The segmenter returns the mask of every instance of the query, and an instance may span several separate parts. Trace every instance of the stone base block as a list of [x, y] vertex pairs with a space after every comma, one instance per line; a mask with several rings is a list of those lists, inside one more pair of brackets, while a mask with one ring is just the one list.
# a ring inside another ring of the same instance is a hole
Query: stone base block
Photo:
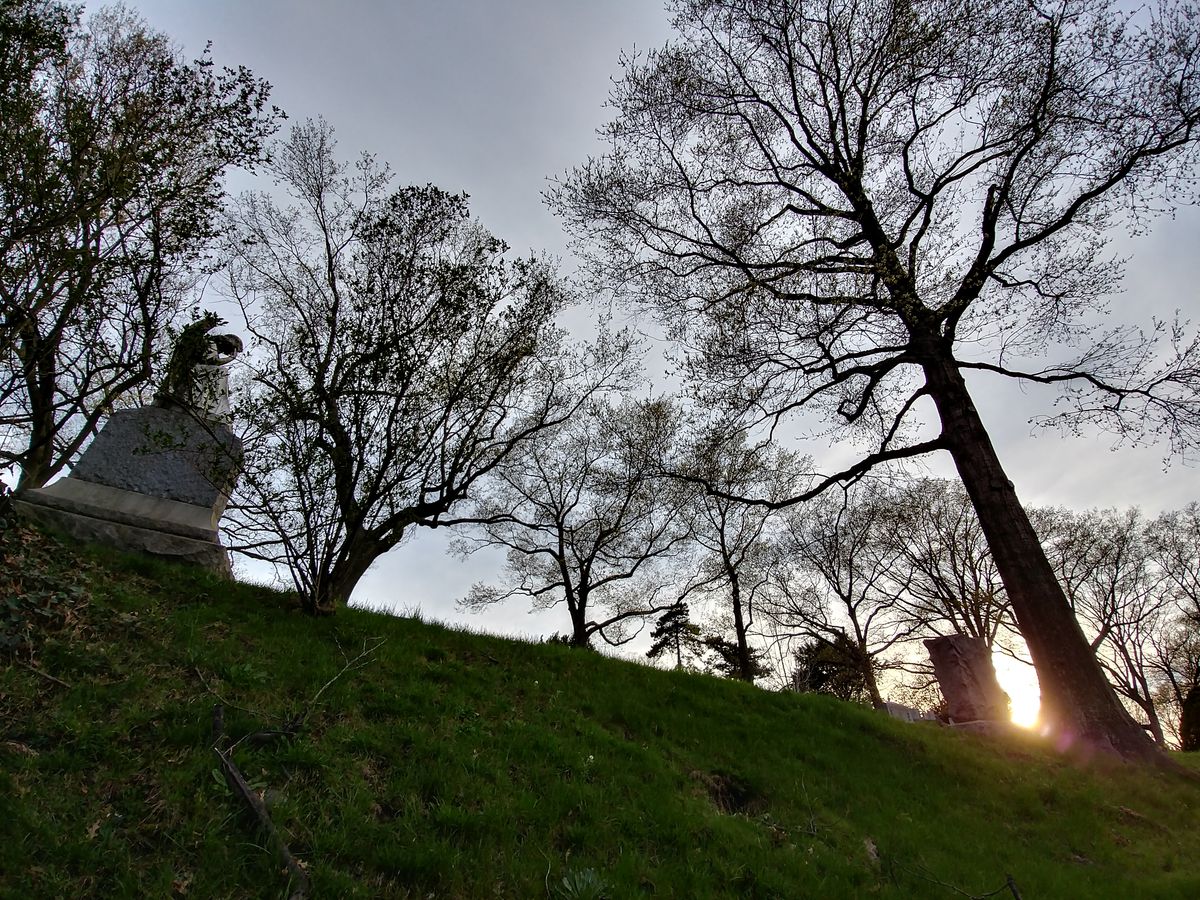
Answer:
[[43, 488], [27, 490], [19, 496], [28, 503], [156, 531], [162, 531], [207, 542], [218, 542], [218, 513], [212, 508], [80, 480], [71, 475]]
[[[211, 520], [212, 511], [201, 507], [191, 510], [173, 508], [191, 505], [174, 503], [174, 507], [159, 510], [156, 504], [170, 504], [174, 502], [138, 495], [114, 498], [119, 502], [106, 508], [87, 490], [77, 491], [79, 483], [67, 478], [46, 489], [25, 491], [12, 500], [18, 512], [39, 525], [65, 533], [78, 540], [101, 543], [121, 550], [140, 552], [155, 556], [202, 566], [226, 577], [232, 576], [228, 552], [218, 541], [215, 529], [197, 526], [197, 516]], [[152, 512], [162, 513], [163, 518], [155, 519]]]

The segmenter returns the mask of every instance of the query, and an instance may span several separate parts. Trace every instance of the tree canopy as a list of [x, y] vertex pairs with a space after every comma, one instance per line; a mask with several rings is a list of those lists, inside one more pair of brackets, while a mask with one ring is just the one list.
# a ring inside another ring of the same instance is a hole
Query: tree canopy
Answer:
[[289, 139], [278, 146], [270, 167], [295, 205], [285, 210], [266, 194], [243, 195], [229, 221], [230, 286], [245, 311], [253, 343], [240, 409], [247, 425], [245, 469], [232, 513], [240, 550], [287, 565], [308, 609], [327, 613], [346, 601], [370, 563], [403, 540], [414, 526], [435, 527], [454, 505], [469, 497], [476, 482], [537, 434], [566, 420], [596, 388], [619, 379], [626, 360], [605, 343], [568, 349], [554, 317], [569, 299], [552, 267], [539, 259], [507, 259], [507, 246], [470, 216], [467, 198], [429, 185], [390, 188], [391, 173], [366, 154], [352, 167], [337, 158], [332, 130], [322, 121], [294, 126]]
[[152, 31], [123, 7], [101, 9], [82, 22], [73, 6], [37, 0], [6, 0], [0, 8], [0, 172], [0, 465], [20, 468], [20, 487], [38, 487], [73, 463], [112, 407], [141, 396], [151, 379], [165, 329], [182, 310], [217, 229], [226, 169], [261, 162], [264, 142], [275, 129], [279, 112], [266, 105], [270, 86], [243, 68], [217, 70], [207, 52], [192, 64], [180, 60], [166, 35]]
[[[1130, 440], [1161, 439], [1180, 452], [1200, 441], [1200, 342], [1181, 325], [1154, 323], [1146, 333], [1108, 320], [1106, 298], [1122, 270], [1107, 246], [1114, 226], [1141, 221], [1192, 183], [1200, 144], [1199, 12], [1189, 4], [1168, 2], [1126, 13], [1103, 0], [917, 0], [676, 0], [674, 41], [658, 51], [627, 56], [611, 97], [616, 116], [602, 132], [610, 149], [561, 179], [548, 198], [580, 240], [594, 276], [623, 286], [634, 300], [655, 308], [686, 349], [685, 365], [711, 406], [771, 423], [810, 410], [836, 423], [838, 437], [871, 443], [859, 460], [814, 487], [857, 477], [879, 463], [948, 451], [970, 495], [1041, 680], [1044, 715], [1063, 737], [1133, 757], [1154, 756], [1150, 743], [1121, 707], [1091, 654], [972, 401], [963, 372], [978, 371], [1062, 387], [1066, 401], [1057, 420], [1069, 428], [1097, 425]], [[1080, 344], [1084, 351], [1047, 364], [1045, 357]]]

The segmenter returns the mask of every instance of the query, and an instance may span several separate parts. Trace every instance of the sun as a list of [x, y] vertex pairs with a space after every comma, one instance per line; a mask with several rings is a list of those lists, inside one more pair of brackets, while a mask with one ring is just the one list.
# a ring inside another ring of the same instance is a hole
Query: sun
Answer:
[[1011, 700], [1011, 718], [1014, 724], [1028, 728], [1034, 727], [1037, 723], [1040, 706], [1040, 691], [1036, 675], [1032, 666], [997, 652], [993, 654], [993, 662], [1000, 685], [1008, 694]]

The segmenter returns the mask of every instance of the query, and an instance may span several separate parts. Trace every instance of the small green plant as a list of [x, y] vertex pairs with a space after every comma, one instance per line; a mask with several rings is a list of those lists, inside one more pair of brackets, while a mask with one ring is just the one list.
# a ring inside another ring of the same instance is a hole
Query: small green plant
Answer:
[[234, 662], [226, 667], [226, 678], [233, 685], [239, 687], [256, 687], [265, 684], [268, 680], [268, 674], [250, 662]]
[[610, 887], [605, 878], [592, 868], [573, 870], [564, 875], [557, 889], [555, 896], [561, 900], [606, 900], [609, 896]]

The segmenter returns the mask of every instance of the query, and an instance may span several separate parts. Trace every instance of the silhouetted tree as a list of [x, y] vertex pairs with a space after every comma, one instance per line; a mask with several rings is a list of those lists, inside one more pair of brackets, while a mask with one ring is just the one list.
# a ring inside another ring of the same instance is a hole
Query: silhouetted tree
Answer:
[[[879, 463], [941, 451], [950, 453], [973, 504], [1040, 678], [1044, 721], [1074, 739], [1133, 758], [1161, 758], [1109, 687], [1076, 621], [968, 391], [963, 372], [975, 371], [1063, 388], [1066, 404], [1054, 421], [1071, 430], [1096, 424], [1125, 438], [1162, 437], [1177, 451], [1196, 446], [1200, 433], [1200, 343], [1177, 327], [1091, 329], [1122, 269], [1104, 247], [1113, 226], [1171, 202], [1194, 170], [1200, 145], [1200, 37], [1194, 5], [1170, 2], [1125, 13], [1103, 0], [969, 0], [674, 0], [676, 39], [662, 50], [626, 57], [611, 97], [616, 116], [603, 132], [612, 149], [573, 172], [551, 194], [551, 201], [583, 243], [592, 273], [656, 310], [687, 349], [687, 368], [712, 405], [776, 421], [797, 411], [823, 412], [870, 449], [830, 480], [852, 480]], [[1085, 337], [1087, 352], [1046, 366], [1044, 355]], [[935, 412], [940, 429], [919, 431], [921, 412]]]
[[299, 125], [275, 152], [271, 169], [296, 206], [285, 210], [264, 194], [242, 196], [230, 221], [230, 283], [254, 340], [238, 413], [245, 423], [245, 467], [228, 521], [238, 550], [287, 566], [308, 611], [327, 614], [346, 601], [370, 564], [405, 538], [414, 526], [437, 527], [455, 505], [471, 496], [479, 480], [541, 432], [564, 423], [594, 389], [615, 379], [627, 361], [611, 344], [568, 350], [554, 317], [567, 299], [552, 268], [536, 259], [506, 260], [506, 246], [470, 217], [465, 196], [446, 193], [433, 186], [389, 189], [390, 175], [367, 155], [352, 170], [335, 157], [332, 131], [323, 122]]
[[872, 705], [874, 701], [870, 678], [866, 675], [876, 666], [875, 661], [863, 655], [859, 647], [844, 634], [837, 634], [831, 638], [815, 637], [805, 641], [793, 651], [793, 668], [790, 680], [791, 688], [799, 692], [828, 694], [844, 701]]
[[1076, 513], [1062, 509], [1035, 517], [1066, 594], [1103, 669], [1117, 693], [1131, 703], [1157, 743], [1166, 746], [1156, 698], [1157, 668], [1154, 647], [1178, 611], [1161, 571], [1153, 565], [1147, 540], [1146, 523], [1135, 507], [1122, 512], [1112, 509]]
[[1200, 623], [1194, 617], [1185, 615], [1176, 620], [1160, 633], [1151, 635], [1150, 666], [1157, 679], [1156, 703], [1162, 711], [1160, 715], [1165, 730], [1170, 731], [1179, 749], [1190, 752], [1200, 750]]
[[691, 622], [688, 605], [684, 600], [674, 604], [661, 614], [651, 634], [652, 643], [646, 655], [651, 659], [656, 659], [665, 654], [671, 654], [675, 657], [676, 668], [683, 668], [685, 656], [690, 659], [697, 655], [703, 645], [701, 627]]
[[1200, 503], [1193, 501], [1180, 510], [1163, 513], [1150, 524], [1147, 537], [1151, 558], [1163, 579], [1162, 586], [1171, 593], [1177, 615], [1162, 632], [1152, 636], [1153, 663], [1160, 680], [1160, 703], [1172, 710], [1179, 748], [1186, 751], [1200, 751]]
[[915, 619], [935, 634], [958, 633], [980, 638], [992, 649], [1015, 625], [1005, 591], [971, 501], [960, 483], [940, 479], [924, 478], [899, 481], [887, 492], [892, 522], [883, 535], [897, 549], [902, 564], [896, 568], [905, 582], [904, 605]]
[[[767, 672], [758, 654], [749, 642], [757, 603], [772, 586], [771, 572], [776, 561], [769, 526], [772, 511], [766, 506], [745, 504], [729, 495], [738, 494], [775, 502], [791, 495], [799, 479], [801, 461], [773, 444], [749, 444], [743, 432], [725, 433], [710, 430], [698, 438], [684, 467], [700, 473], [725, 493], [697, 493], [692, 510], [692, 541], [696, 552], [698, 568], [686, 592], [712, 598], [730, 618], [732, 626], [732, 651], [737, 662], [735, 677], [748, 681]], [[720, 647], [713, 647], [723, 659], [724, 638], [717, 638]]]
[[771, 671], [764, 658], [765, 654], [761, 648], [744, 646], [737, 639], [731, 640], [720, 634], [709, 634], [702, 638], [702, 644], [710, 652], [710, 668], [725, 677], [751, 682], [758, 678], [767, 676]]
[[1163, 513], [1150, 524], [1147, 539], [1153, 563], [1162, 575], [1177, 604], [1184, 613], [1200, 624], [1200, 502], [1192, 501], [1182, 509]]
[[0, 7], [0, 399], [0, 466], [19, 466], [21, 488], [39, 487], [71, 464], [114, 406], [137, 399], [149, 384], [164, 329], [184, 307], [188, 289], [214, 239], [223, 195], [222, 176], [230, 166], [251, 166], [261, 159], [264, 139], [275, 130], [277, 114], [266, 106], [269, 86], [243, 69], [217, 71], [207, 53], [190, 65], [180, 60], [166, 35], [148, 30], [142, 21], [121, 7], [100, 10], [81, 25], [75, 7], [35, 0], [6, 0]]
[[786, 511], [778, 549], [778, 565], [773, 574], [777, 589], [772, 593], [769, 613], [781, 634], [840, 646], [844, 641], [856, 649], [849, 657], [862, 662], [860, 675], [872, 705], [881, 709], [884, 703], [877, 679], [887, 657], [924, 628], [923, 621], [915, 621], [905, 606], [907, 583], [903, 558], [891, 539], [890, 505], [885, 487], [869, 481], [845, 492], [834, 491]]
[[458, 550], [465, 554], [488, 546], [507, 550], [506, 580], [499, 585], [477, 584], [459, 604], [466, 609], [480, 609], [518, 597], [530, 600], [536, 610], [565, 606], [571, 625], [571, 642], [586, 647], [595, 634], [614, 646], [632, 638], [629, 627], [677, 606], [680, 577], [673, 565], [690, 537], [688, 514], [689, 492], [657, 476], [664, 461], [674, 457], [682, 423], [676, 404], [663, 399], [594, 402], [588, 411], [530, 441], [495, 468], [467, 515], [479, 524], [461, 539]]

